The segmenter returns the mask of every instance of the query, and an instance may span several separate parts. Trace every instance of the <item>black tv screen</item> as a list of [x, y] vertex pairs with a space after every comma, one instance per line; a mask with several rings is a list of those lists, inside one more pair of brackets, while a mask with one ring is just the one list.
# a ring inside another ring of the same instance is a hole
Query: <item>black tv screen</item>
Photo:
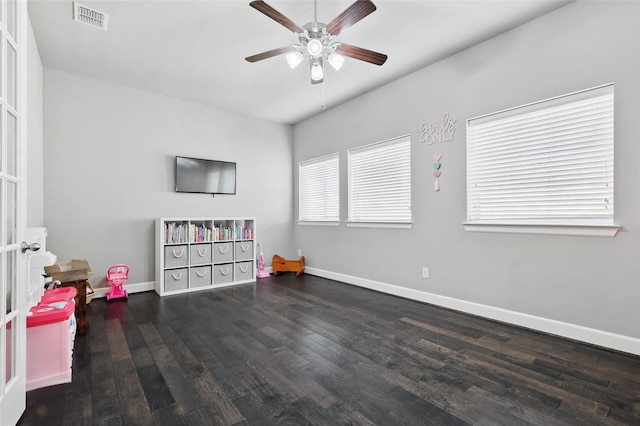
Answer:
[[220, 194], [236, 194], [236, 163], [232, 162], [176, 156], [175, 161], [176, 192]]

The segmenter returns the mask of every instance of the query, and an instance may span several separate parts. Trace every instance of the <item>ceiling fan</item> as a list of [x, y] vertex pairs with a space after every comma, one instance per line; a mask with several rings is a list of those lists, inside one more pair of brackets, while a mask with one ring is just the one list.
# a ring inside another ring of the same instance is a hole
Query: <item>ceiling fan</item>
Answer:
[[344, 62], [344, 56], [378, 65], [384, 64], [387, 59], [387, 55], [348, 44], [333, 41], [334, 37], [338, 35], [345, 29], [351, 26], [376, 10], [376, 6], [369, 0], [358, 0], [350, 6], [328, 24], [317, 22], [317, 5], [314, 0], [314, 21], [306, 24], [301, 27], [266, 3], [261, 0], [250, 1], [250, 6], [277, 22], [298, 35], [299, 44], [277, 48], [244, 58], [249, 62], [255, 62], [279, 55], [285, 54], [289, 66], [293, 68], [300, 64], [305, 57], [309, 57], [311, 80], [312, 84], [322, 83], [324, 78], [323, 63], [325, 59], [338, 71]]

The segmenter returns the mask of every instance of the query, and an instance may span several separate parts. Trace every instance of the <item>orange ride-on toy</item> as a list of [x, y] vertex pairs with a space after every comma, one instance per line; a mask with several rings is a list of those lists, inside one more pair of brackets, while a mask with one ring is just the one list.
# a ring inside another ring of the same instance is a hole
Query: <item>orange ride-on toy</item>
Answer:
[[117, 298], [128, 298], [128, 294], [126, 290], [124, 290], [123, 285], [128, 279], [129, 267], [123, 264], [118, 264], [110, 267], [108, 270], [106, 278], [107, 282], [111, 285], [111, 289], [107, 292], [107, 301]]

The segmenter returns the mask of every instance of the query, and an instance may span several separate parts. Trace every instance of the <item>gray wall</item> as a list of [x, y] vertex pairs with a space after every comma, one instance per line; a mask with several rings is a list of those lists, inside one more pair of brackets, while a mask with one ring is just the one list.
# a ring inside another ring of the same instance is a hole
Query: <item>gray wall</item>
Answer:
[[[104, 279], [107, 266], [121, 261], [132, 266], [130, 284], [154, 281], [154, 219], [161, 216], [256, 216], [259, 240], [264, 243], [267, 260], [274, 252], [293, 258], [300, 247], [306, 256], [309, 272], [450, 306], [457, 306], [496, 317], [497, 312], [515, 313], [514, 323], [523, 318], [540, 318], [550, 323], [575, 325], [573, 332], [582, 328], [631, 339], [631, 352], [640, 353], [640, 248], [639, 149], [640, 39], [638, 2], [577, 2], [424, 69], [291, 128], [163, 96], [46, 69], [44, 76], [44, 222], [49, 231], [48, 248], [62, 259], [87, 257], [94, 267], [94, 284]], [[575, 237], [468, 233], [461, 227], [466, 215], [465, 162], [465, 119], [478, 115], [610, 82], [616, 83], [616, 222], [624, 226], [616, 238]], [[340, 151], [342, 220], [346, 219], [346, 149], [408, 133], [412, 136], [413, 224], [412, 230], [297, 226], [297, 165], [299, 161]], [[238, 161], [238, 195], [232, 198], [173, 193], [172, 158], [175, 154]], [[439, 120], [445, 111], [459, 121], [454, 141], [440, 145], [443, 163], [440, 193], [433, 192], [432, 159], [433, 147], [419, 143], [420, 124]], [[30, 171], [30, 208], [39, 204]], [[422, 266], [430, 267], [430, 279], [419, 278]], [[30, 226], [38, 225], [38, 211], [30, 215]], [[31, 151], [34, 123], [29, 123]]]
[[[152, 93], [77, 76], [46, 68], [44, 74], [44, 178], [44, 221], [48, 231], [47, 248], [61, 259], [81, 258], [88, 259], [94, 271], [92, 283], [103, 287], [107, 267], [117, 263], [127, 263], [131, 269], [128, 283], [147, 283], [155, 280], [155, 219], [159, 217], [256, 217], [257, 237], [263, 244], [267, 258], [277, 252], [288, 252], [291, 246], [292, 212], [292, 168], [291, 127], [264, 121]], [[176, 155], [233, 161], [237, 162], [237, 196], [174, 193], [174, 159]]]
[[[640, 87], [640, 2], [576, 2], [299, 124], [294, 127], [294, 210], [297, 219], [297, 162], [339, 151], [341, 170], [341, 227], [294, 226], [294, 246], [303, 250], [310, 269], [319, 275], [332, 276], [366, 286], [387, 289], [399, 294], [426, 294], [425, 300], [439, 300], [468, 307], [488, 307], [494, 314], [507, 311], [522, 318], [531, 317], [574, 325], [577, 335], [582, 327], [632, 338], [633, 350], [639, 351], [640, 325], [640, 198], [639, 183]], [[615, 238], [553, 236], [477, 233], [465, 232], [461, 224], [466, 219], [465, 120], [471, 117], [611, 82], [615, 82], [615, 221], [624, 227]], [[412, 200], [413, 226], [412, 230], [356, 228], [346, 227], [347, 205], [347, 149], [409, 133], [412, 139]], [[434, 192], [432, 170], [434, 147], [420, 143], [419, 125], [439, 120], [446, 111], [458, 122], [454, 140], [438, 145], [442, 156], [441, 192]], [[421, 278], [421, 267], [430, 267], [430, 279]]]
[[44, 197], [43, 156], [43, 68], [31, 25], [29, 20], [27, 35], [27, 163], [27, 227], [44, 227], [44, 207], [43, 203]]

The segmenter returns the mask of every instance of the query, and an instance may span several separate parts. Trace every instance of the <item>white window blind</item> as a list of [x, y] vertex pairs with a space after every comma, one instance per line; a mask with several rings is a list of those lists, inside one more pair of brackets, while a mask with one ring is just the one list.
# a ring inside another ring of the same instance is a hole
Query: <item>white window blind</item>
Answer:
[[409, 135], [365, 146], [352, 149], [348, 151], [349, 198], [349, 208], [348, 221], [353, 222], [386, 223], [411, 223], [411, 161], [410, 139]]
[[330, 155], [305, 161], [299, 163], [299, 221], [339, 221], [339, 155], [336, 153]]
[[613, 224], [614, 120], [614, 102], [613, 85], [611, 84], [468, 120], [467, 125], [467, 182], [468, 186], [467, 219], [468, 223], [496, 223], [557, 224], [576, 225], [594, 223]]

